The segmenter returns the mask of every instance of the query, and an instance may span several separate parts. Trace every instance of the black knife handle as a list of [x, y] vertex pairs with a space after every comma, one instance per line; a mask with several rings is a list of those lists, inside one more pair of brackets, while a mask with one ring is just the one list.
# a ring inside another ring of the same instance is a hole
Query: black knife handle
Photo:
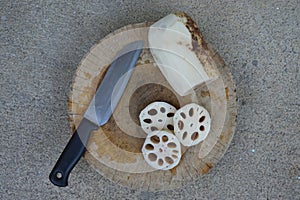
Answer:
[[60, 187], [64, 187], [68, 185], [68, 178], [71, 171], [80, 159], [86, 149], [86, 146], [88, 142], [90, 135], [91, 132], [97, 128], [97, 126], [88, 120], [84, 118], [83, 119], [77, 129], [73, 134], [71, 138], [57, 161], [49, 176], [50, 181], [55, 185]]

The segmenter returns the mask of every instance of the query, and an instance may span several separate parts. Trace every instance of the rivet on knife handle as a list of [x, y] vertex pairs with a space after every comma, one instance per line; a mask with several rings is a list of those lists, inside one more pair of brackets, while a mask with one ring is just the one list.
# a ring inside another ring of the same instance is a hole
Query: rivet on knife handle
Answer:
[[87, 145], [90, 134], [92, 131], [98, 128], [95, 124], [86, 119], [83, 119], [80, 124], [76, 131], [75, 131], [55, 165], [49, 176], [50, 181], [55, 185], [57, 186], [64, 187], [68, 185], [68, 178], [71, 171], [80, 159], [84, 152], [85, 152], [86, 146]]

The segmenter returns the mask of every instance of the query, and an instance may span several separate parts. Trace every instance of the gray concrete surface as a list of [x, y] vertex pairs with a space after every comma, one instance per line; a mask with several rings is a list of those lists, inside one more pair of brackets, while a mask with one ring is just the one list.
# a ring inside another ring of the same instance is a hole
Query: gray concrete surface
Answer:
[[[163, 2], [138, 0], [128, 1], [119, 0], [87, 1], [19, 1], [1, 0], [0, 5], [0, 104], [1, 150], [0, 199], [150, 199], [289, 199], [293, 200], [300, 199], [299, 121], [300, 105], [299, 91], [300, 19], [300, 1], [285, 1], [246, 0], [240, 1], [176, 1], [172, 0]], [[173, 11], [184, 11], [190, 14], [200, 26], [206, 39], [216, 48], [229, 66], [236, 82], [239, 101], [238, 106], [239, 113], [236, 134], [229, 149], [223, 158], [208, 175], [177, 190], [160, 192], [142, 192], [121, 187], [103, 177], [93, 170], [84, 159], [80, 161], [70, 177], [70, 186], [66, 188], [55, 188], [48, 180], [48, 174], [69, 137], [70, 130], [68, 125], [66, 104], [71, 82], [77, 65], [90, 47], [111, 31], [131, 23], [157, 20]]]

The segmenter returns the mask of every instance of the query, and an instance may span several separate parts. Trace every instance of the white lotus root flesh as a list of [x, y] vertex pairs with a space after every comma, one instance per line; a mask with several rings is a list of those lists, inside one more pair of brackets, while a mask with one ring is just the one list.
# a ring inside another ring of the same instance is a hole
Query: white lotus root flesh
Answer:
[[148, 134], [151, 132], [158, 130], [168, 130], [173, 131], [174, 129], [173, 122], [173, 118], [175, 111], [176, 113], [176, 108], [173, 106], [167, 103], [163, 102], [153, 102], [143, 109], [140, 114], [139, 117], [142, 129]]
[[209, 114], [207, 110], [204, 108], [194, 103], [192, 103], [184, 106], [177, 111], [174, 116], [174, 132], [181, 144], [185, 146], [192, 146], [198, 144], [205, 139], [208, 134], [210, 130], [211, 119]]
[[148, 35], [148, 39], [150, 50], [157, 65], [164, 76], [168, 81], [174, 90], [181, 96], [193, 93], [193, 88], [198, 85], [218, 77], [218, 74], [213, 67], [207, 68], [206, 63], [208, 63], [207, 58], [202, 58], [201, 62], [195, 49], [195, 46], [200, 45], [200, 49], [205, 55], [204, 51], [196, 38], [200, 38], [200, 34], [197, 30], [196, 24], [188, 16], [183, 13], [177, 13], [168, 15], [151, 25]]
[[142, 148], [142, 152], [145, 160], [150, 166], [156, 169], [165, 170], [171, 169], [178, 165], [179, 162], [181, 158], [181, 148], [180, 143], [174, 134], [170, 133], [166, 131], [155, 131], [148, 134], [146, 139]]

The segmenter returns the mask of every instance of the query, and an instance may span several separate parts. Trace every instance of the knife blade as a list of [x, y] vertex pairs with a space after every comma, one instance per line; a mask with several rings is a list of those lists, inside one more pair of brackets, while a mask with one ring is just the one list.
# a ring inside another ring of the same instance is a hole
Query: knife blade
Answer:
[[126, 87], [139, 56], [142, 50], [144, 43], [143, 41], [135, 41], [124, 46], [116, 55], [107, 71], [85, 113], [82, 120], [58, 159], [49, 176], [50, 181], [57, 186], [64, 187], [68, 185], [68, 178], [70, 173], [85, 151], [91, 132], [97, 129], [103, 125], [109, 120], [119, 101]]

